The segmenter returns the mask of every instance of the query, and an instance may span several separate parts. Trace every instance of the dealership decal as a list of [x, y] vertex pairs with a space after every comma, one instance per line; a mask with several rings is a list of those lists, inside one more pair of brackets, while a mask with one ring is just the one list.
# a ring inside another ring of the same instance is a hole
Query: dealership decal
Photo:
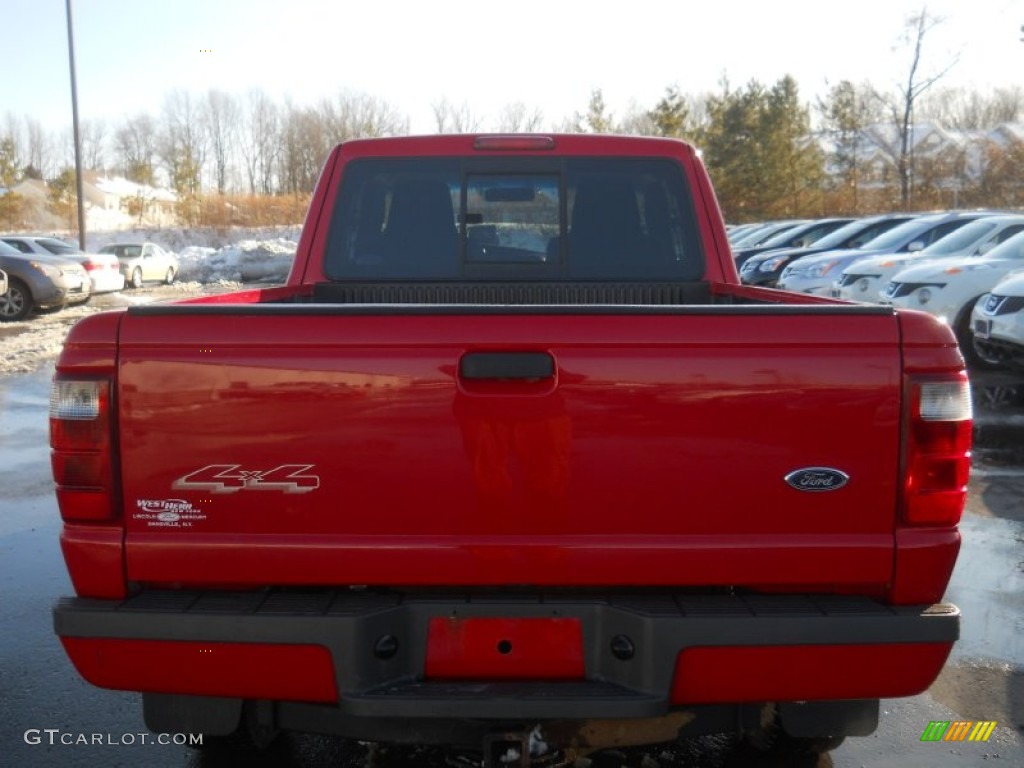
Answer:
[[300, 494], [310, 492], [320, 487], [320, 477], [308, 471], [316, 467], [310, 464], [286, 464], [267, 470], [244, 469], [240, 464], [215, 464], [209, 465], [176, 479], [171, 486], [175, 489], [204, 490], [214, 493], [225, 494], [235, 493], [242, 490], [277, 491], [289, 494]]
[[180, 499], [164, 499], [160, 500], [146, 499], [138, 499], [136, 503], [136, 511], [132, 516], [134, 520], [143, 521], [149, 528], [190, 528], [195, 524], [206, 520], [206, 515], [203, 511], [192, 506], [190, 502]]

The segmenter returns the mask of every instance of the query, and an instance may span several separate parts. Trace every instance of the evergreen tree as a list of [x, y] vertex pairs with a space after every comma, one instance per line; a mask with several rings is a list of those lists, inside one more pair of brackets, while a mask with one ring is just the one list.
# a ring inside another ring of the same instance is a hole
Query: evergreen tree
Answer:
[[23, 207], [23, 198], [11, 189], [18, 180], [19, 170], [17, 166], [16, 147], [12, 138], [6, 137], [0, 140], [0, 216], [5, 229], [16, 229], [21, 218]]
[[59, 217], [68, 219], [69, 229], [76, 230], [76, 174], [72, 168], [64, 168], [58, 176], [48, 182], [48, 189], [47, 193], [50, 210]]
[[779, 191], [784, 197], [778, 201], [781, 205], [780, 215], [791, 216], [815, 213], [820, 204], [820, 188], [823, 177], [823, 158], [819, 147], [811, 140], [809, 109], [800, 102], [797, 83], [792, 76], [787, 75], [778, 81], [767, 94], [767, 106], [762, 127], [762, 134], [768, 150], [768, 157], [773, 160], [772, 171], [780, 186]]
[[690, 116], [690, 111], [685, 99], [679, 89], [678, 85], [673, 85], [666, 88], [665, 94], [647, 114], [654, 126], [656, 135], [665, 137], [686, 138]]
[[613, 120], [613, 115], [607, 110], [601, 89], [594, 89], [591, 94], [586, 113], [582, 114], [576, 112], [571, 128], [576, 132], [584, 133], [607, 134], [617, 132]]
[[841, 192], [838, 202], [841, 208], [852, 213], [858, 213], [860, 205], [860, 189], [865, 159], [864, 140], [865, 130], [880, 117], [876, 108], [878, 96], [869, 88], [859, 88], [847, 79], [833, 86], [825, 97], [818, 102], [818, 109], [822, 119], [824, 132], [830, 147], [828, 160], [833, 187]]
[[814, 206], [822, 171], [820, 150], [808, 140], [810, 125], [808, 109], [800, 104], [795, 79], [786, 75], [769, 90], [755, 80], [750, 82], [745, 89], [734, 91], [725, 82], [722, 93], [708, 99], [708, 124], [699, 138], [704, 148], [706, 164], [715, 181], [719, 198], [729, 220], [744, 221], [792, 216], [805, 213]]

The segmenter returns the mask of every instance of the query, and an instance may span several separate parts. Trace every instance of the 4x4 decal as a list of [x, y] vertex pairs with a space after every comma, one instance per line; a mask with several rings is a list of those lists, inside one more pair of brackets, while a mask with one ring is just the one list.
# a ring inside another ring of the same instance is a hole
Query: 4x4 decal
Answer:
[[191, 489], [227, 494], [245, 490], [280, 491], [289, 494], [307, 493], [320, 487], [319, 475], [308, 473], [316, 465], [298, 464], [285, 464], [269, 470], [255, 470], [243, 469], [237, 464], [214, 464], [201, 468], [175, 480], [172, 485], [172, 489]]

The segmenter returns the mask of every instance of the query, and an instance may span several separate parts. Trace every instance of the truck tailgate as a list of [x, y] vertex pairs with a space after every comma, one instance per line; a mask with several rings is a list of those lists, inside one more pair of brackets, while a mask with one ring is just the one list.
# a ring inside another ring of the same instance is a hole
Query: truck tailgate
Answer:
[[901, 392], [898, 324], [892, 312], [845, 307], [719, 307], [498, 311], [466, 308], [311, 306], [130, 310], [121, 325], [118, 387], [122, 481], [128, 579], [140, 582], [183, 585], [707, 585], [853, 588], [887, 583], [891, 578], [898, 467]]

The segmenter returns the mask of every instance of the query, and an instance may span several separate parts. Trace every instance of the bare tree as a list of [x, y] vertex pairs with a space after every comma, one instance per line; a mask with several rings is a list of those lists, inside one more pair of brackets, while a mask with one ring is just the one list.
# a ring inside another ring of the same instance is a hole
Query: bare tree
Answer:
[[80, 127], [80, 137], [84, 169], [102, 171], [106, 169], [106, 144], [107, 132], [106, 123], [102, 120], [83, 120]]
[[995, 90], [988, 94], [960, 88], [949, 88], [937, 90], [922, 99], [918, 114], [924, 115], [947, 128], [959, 130], [989, 130], [1002, 123], [1017, 122], [1024, 113], [1024, 90], [1019, 85]]
[[157, 146], [158, 152], [168, 172], [172, 186], [178, 194], [187, 197], [194, 197], [200, 193], [203, 168], [206, 160], [207, 142], [198, 108], [189, 93], [179, 90], [168, 93], [164, 100], [163, 123]]
[[924, 42], [929, 32], [942, 22], [942, 18], [931, 15], [926, 5], [907, 19], [903, 38], [911, 48], [911, 58], [909, 68], [898, 99], [891, 102], [890, 107], [899, 138], [899, 150], [896, 161], [900, 185], [901, 204], [905, 208], [909, 207], [913, 192], [913, 126], [915, 105], [920, 97], [956, 65], [959, 57], [954, 57], [948, 64], [934, 74], [922, 75], [922, 58]]
[[47, 178], [56, 174], [59, 161], [55, 156], [55, 148], [53, 139], [46, 132], [41, 122], [32, 118], [26, 117], [25, 121], [26, 133], [26, 143], [25, 148], [27, 164], [25, 168], [34, 170], [38, 178]]
[[446, 96], [432, 105], [437, 133], [473, 133], [480, 130], [481, 120], [471, 110], [467, 102], [463, 102], [460, 106], [456, 106], [449, 101]]
[[280, 141], [280, 118], [279, 109], [261, 89], [253, 89], [248, 92], [245, 112], [246, 136], [240, 147], [251, 194], [273, 194], [275, 179], [274, 171], [277, 165]]
[[616, 132], [635, 135], [657, 135], [658, 127], [650, 111], [639, 106], [635, 102], [631, 102], [623, 116], [616, 127]]
[[496, 130], [500, 132], [517, 133], [529, 133], [541, 130], [543, 117], [542, 113], [538, 108], [530, 109], [524, 102], [518, 101], [507, 104], [503, 107], [499, 115]]
[[147, 113], [140, 113], [133, 117], [125, 119], [121, 126], [116, 130], [113, 138], [117, 169], [128, 179], [137, 183], [148, 185], [155, 185], [155, 164], [157, 136], [153, 119]]
[[299, 108], [289, 105], [282, 120], [280, 151], [278, 158], [280, 184], [283, 191], [294, 194], [312, 190], [324, 161], [332, 145], [330, 123], [338, 119], [334, 105], [328, 101], [323, 101], [316, 107]]
[[328, 127], [332, 144], [353, 138], [369, 138], [398, 135], [408, 133], [409, 127], [408, 118], [387, 102], [365, 94], [342, 91], [333, 101], [333, 110], [324, 112], [325, 116], [329, 116]]
[[202, 106], [202, 119], [212, 158], [214, 183], [219, 194], [225, 194], [238, 140], [238, 128], [240, 121], [241, 109], [236, 99], [231, 95], [219, 90], [211, 89], [207, 93]]

